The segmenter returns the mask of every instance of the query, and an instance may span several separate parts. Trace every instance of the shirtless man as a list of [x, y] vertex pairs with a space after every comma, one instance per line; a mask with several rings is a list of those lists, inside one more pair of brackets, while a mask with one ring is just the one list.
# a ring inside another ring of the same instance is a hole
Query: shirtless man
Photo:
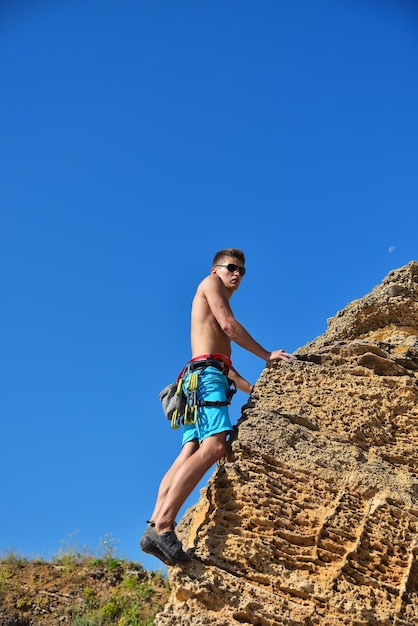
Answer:
[[[259, 344], [234, 317], [229, 302], [233, 294], [239, 287], [245, 272], [245, 258], [243, 252], [237, 249], [229, 248], [220, 251], [215, 255], [210, 273], [198, 286], [192, 305], [191, 318], [191, 338], [192, 358], [184, 371], [199, 371], [198, 396], [200, 400], [219, 401], [226, 400], [226, 393], [229, 387], [228, 378], [232, 380], [238, 389], [250, 394], [253, 386], [239, 374], [230, 361], [232, 341], [267, 362], [279, 359], [290, 361], [293, 357], [283, 350], [268, 351]], [[228, 414], [228, 406], [199, 406], [197, 424], [185, 426], [181, 452], [161, 482], [154, 511], [140, 542], [143, 551], [152, 554], [169, 565], [185, 563], [191, 559], [184, 551], [174, 532], [175, 518], [182, 505], [209, 468], [226, 454], [226, 440], [232, 429]], [[188, 378], [186, 374], [185, 381], [186, 389]]]

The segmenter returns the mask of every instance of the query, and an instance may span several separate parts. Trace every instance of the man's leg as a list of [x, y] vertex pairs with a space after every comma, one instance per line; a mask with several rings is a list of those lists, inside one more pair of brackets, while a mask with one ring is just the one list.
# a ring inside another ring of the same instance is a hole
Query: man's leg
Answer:
[[174, 477], [179, 468], [186, 460], [188, 458], [198, 450], [199, 445], [197, 439], [184, 444], [180, 453], [171, 466], [161, 481], [156, 502], [153, 513], [150, 519], [153, 521], [158, 517], [161, 509]]
[[198, 448], [195, 442], [189, 442], [185, 451], [181, 453], [165, 476], [160, 487], [158, 500], [152, 522], [142, 536], [140, 543], [141, 549], [145, 552], [152, 554], [169, 565], [188, 563], [191, 557], [185, 552], [173, 529], [175, 518], [180, 508], [188, 496], [208, 469], [219, 459], [225, 456], [227, 432], [206, 437]]
[[160, 487], [161, 497], [159, 496], [152, 520], [155, 524], [155, 529], [159, 534], [173, 529], [175, 519], [180, 508], [209, 468], [218, 460], [225, 456], [227, 431], [205, 438], [198, 449], [190, 453], [190, 447], [184, 455], [180, 455], [164, 478]]

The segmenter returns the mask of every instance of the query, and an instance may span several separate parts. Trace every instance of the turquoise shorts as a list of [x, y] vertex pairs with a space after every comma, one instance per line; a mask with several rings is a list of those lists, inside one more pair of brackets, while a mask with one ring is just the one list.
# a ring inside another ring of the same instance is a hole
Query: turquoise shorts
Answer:
[[[228, 405], [219, 407], [209, 406], [203, 406], [198, 408], [198, 418], [195, 424], [185, 426], [182, 441], [182, 446], [186, 443], [197, 439], [200, 443], [207, 437], [224, 432], [231, 432], [233, 429], [229, 418]], [[216, 367], [210, 366], [199, 370], [197, 396], [199, 400], [213, 401], [226, 401], [229, 388], [229, 383], [227, 377], [219, 370]], [[188, 382], [190, 374], [185, 377], [185, 388], [187, 389]]]

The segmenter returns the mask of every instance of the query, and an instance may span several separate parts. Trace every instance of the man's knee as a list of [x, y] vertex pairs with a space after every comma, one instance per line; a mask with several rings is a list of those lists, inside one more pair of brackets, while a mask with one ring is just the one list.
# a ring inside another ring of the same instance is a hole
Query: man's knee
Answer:
[[223, 458], [226, 454], [226, 447], [225, 443], [220, 443], [214, 448], [213, 453], [213, 461], [215, 462]]
[[224, 457], [226, 454], [226, 446], [225, 439], [221, 439], [214, 436], [209, 438], [204, 442], [206, 442], [205, 449], [206, 454], [210, 460], [211, 464], [212, 464]]

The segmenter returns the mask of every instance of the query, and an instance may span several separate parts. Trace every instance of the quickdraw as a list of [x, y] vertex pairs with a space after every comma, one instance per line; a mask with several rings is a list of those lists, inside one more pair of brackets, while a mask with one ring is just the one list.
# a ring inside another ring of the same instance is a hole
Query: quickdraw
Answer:
[[186, 400], [186, 405], [183, 419], [184, 425], [192, 425], [196, 423], [198, 416], [198, 401], [197, 397], [198, 379], [198, 372], [194, 372], [190, 374], [190, 375], [187, 387]]
[[[183, 411], [179, 408], [174, 410], [171, 420], [171, 427], [174, 429], [178, 429], [181, 424], [181, 419]], [[177, 380], [177, 388], [175, 394], [179, 399], [178, 405], [180, 408], [183, 404], [180, 399], [183, 393], [183, 379], [182, 377]]]

